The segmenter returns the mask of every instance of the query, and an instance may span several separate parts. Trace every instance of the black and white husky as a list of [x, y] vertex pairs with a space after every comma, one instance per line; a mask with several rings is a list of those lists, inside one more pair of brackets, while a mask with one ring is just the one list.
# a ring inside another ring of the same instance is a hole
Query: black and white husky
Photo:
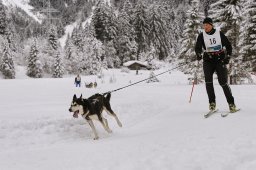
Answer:
[[112, 94], [108, 93], [106, 95], [96, 94], [92, 96], [87, 99], [82, 98], [82, 94], [79, 99], [74, 94], [73, 99], [71, 105], [69, 109], [70, 112], [73, 112], [73, 116], [74, 118], [78, 118], [79, 113], [84, 119], [86, 119], [93, 131], [95, 140], [99, 138], [96, 130], [92, 120], [99, 120], [103, 126], [105, 130], [109, 133], [112, 133], [112, 130], [109, 128], [108, 123], [106, 118], [104, 118], [102, 114], [103, 110], [105, 110], [108, 114], [112, 116], [116, 119], [117, 123], [121, 128], [123, 126], [122, 125], [117, 116], [113, 111], [111, 108], [110, 103], [110, 99], [111, 95]]

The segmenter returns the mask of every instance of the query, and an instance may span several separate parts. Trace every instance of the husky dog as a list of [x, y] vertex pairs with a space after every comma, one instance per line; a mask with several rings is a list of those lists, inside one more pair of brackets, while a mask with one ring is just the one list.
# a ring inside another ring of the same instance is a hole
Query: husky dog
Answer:
[[95, 80], [94, 84], [94, 88], [98, 87], [97, 86], [97, 82]]
[[93, 131], [94, 135], [94, 140], [98, 139], [99, 138], [96, 130], [92, 120], [99, 120], [103, 126], [105, 130], [109, 133], [112, 133], [112, 130], [109, 128], [108, 123], [106, 118], [104, 118], [102, 114], [103, 110], [105, 110], [108, 114], [112, 116], [116, 119], [117, 123], [121, 128], [123, 126], [122, 125], [117, 116], [113, 111], [111, 108], [110, 103], [110, 99], [111, 95], [112, 94], [108, 93], [104, 95], [98, 94], [96, 94], [92, 96], [87, 99], [83, 99], [81, 94], [80, 98], [78, 98], [74, 94], [73, 99], [71, 105], [69, 109], [70, 112], [73, 112], [73, 116], [74, 118], [78, 118], [79, 113], [84, 119], [86, 119]]
[[88, 88], [93, 88], [94, 84], [91, 82], [88, 84], [85, 83], [85, 87]]

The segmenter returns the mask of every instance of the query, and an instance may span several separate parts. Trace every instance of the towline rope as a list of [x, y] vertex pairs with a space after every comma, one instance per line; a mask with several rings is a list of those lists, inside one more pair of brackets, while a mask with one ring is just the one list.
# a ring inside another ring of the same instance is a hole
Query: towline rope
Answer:
[[[138, 84], [147, 80], [151, 79], [151, 77], [144, 79], [128, 85], [118, 88], [114, 90], [112, 90], [101, 94], [104, 95], [110, 93], [112, 93], [128, 87]], [[180, 65], [168, 70], [163, 72], [156, 75], [154, 76], [156, 77], [171, 71], [183, 66], [188, 63], [183, 63], [185, 64]]]

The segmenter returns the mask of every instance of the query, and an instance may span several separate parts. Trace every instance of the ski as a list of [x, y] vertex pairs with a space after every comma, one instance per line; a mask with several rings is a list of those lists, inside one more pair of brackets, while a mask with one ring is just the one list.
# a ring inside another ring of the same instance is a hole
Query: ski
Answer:
[[216, 110], [211, 110], [205, 114], [204, 115], [205, 118], [207, 118], [214, 114], [214, 113], [218, 112], [218, 109], [214, 109]]
[[235, 113], [241, 110], [240, 108], [238, 109], [237, 109], [233, 112], [228, 111], [230, 112], [221, 113], [221, 116], [224, 117], [228, 116], [231, 112], [231, 114], [234, 113]]

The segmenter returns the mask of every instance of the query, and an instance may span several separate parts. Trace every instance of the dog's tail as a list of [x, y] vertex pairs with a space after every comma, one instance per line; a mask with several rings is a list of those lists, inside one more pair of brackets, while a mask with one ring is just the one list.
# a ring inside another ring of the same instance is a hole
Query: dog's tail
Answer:
[[[107, 100], [110, 101], [110, 98], [111, 98], [111, 93], [106, 93], [106, 94], [104, 94], [104, 96]], [[105, 95], [107, 95], [105, 96]]]

